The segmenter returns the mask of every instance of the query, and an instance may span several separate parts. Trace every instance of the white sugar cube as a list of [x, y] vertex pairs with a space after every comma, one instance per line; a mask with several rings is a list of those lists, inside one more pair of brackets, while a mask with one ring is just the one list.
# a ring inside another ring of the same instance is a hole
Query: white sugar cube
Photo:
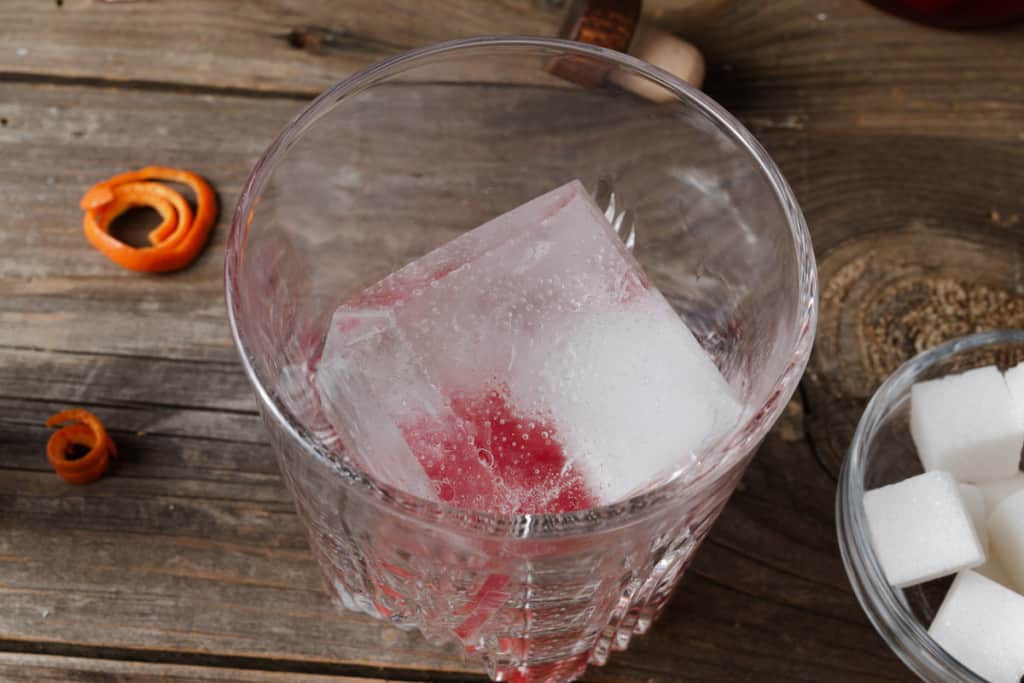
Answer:
[[985, 561], [985, 554], [955, 480], [948, 472], [925, 473], [866, 493], [863, 501], [870, 533], [876, 553], [888, 580], [895, 587], [906, 587], [980, 565]]
[[911, 393], [911, 432], [925, 471], [950, 471], [960, 482], [981, 483], [1010, 477], [1019, 470], [1021, 449], [1024, 444], [1024, 427], [1020, 424], [1003, 375], [995, 366], [986, 366], [955, 375], [915, 384]]
[[1019, 424], [1024, 425], [1024, 363], [1021, 363], [1005, 372], [1004, 377], [1014, 404], [1015, 411]]
[[1018, 683], [1024, 673], [1024, 597], [973, 571], [966, 571], [959, 574], [953, 583], [929, 629], [929, 634], [951, 655], [977, 674], [991, 683]]
[[[993, 554], [997, 557], [1011, 578], [1012, 587], [1024, 593], [1024, 492], [1018, 492], [1008, 497], [998, 505], [989, 517], [989, 528]], [[1024, 648], [1024, 640], [1021, 647]]]
[[969, 484], [959, 484], [961, 496], [983, 549], [987, 555], [989, 540], [987, 525], [988, 510], [982, 493], [979, 487]]
[[1000, 561], [994, 555], [990, 555], [984, 564], [972, 570], [1001, 585], [1012, 589], [1012, 580]]
[[1024, 473], [1018, 472], [1011, 477], [977, 485], [985, 500], [989, 515], [1005, 499], [1016, 492], [1024, 490]]

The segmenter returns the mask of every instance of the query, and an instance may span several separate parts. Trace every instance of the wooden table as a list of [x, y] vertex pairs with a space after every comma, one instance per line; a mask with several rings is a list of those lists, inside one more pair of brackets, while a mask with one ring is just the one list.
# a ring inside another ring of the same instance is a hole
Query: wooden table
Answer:
[[[480, 32], [553, 34], [562, 10], [559, 0], [332, 1], [102, 2], [95, 0], [5, 0], [0, 6], [0, 673], [0, 680], [237, 681], [478, 680], [478, 669], [449, 650], [329, 605], [231, 345], [223, 307], [221, 276], [226, 219], [250, 166], [282, 125], [319, 90], [361, 66], [409, 47]], [[821, 321], [815, 354], [800, 390], [769, 437], [658, 626], [588, 680], [809, 681], [911, 680], [911, 676], [878, 638], [853, 598], [841, 565], [834, 533], [834, 489], [840, 461], [866, 399], [883, 376], [919, 349], [964, 332], [1024, 324], [1024, 27], [981, 33], [948, 33], [905, 23], [854, 0], [651, 0], [648, 13], [702, 47], [710, 64], [707, 90], [758, 134], [793, 185], [813, 232], [822, 276]], [[77, 198], [93, 181], [155, 161], [195, 169], [214, 181], [225, 206], [211, 244], [194, 267], [169, 277], [143, 277], [118, 269], [89, 248], [81, 234]], [[90, 407], [108, 423], [124, 454], [116, 474], [86, 488], [65, 485], [50, 471], [43, 455], [46, 416], [68, 405]]]

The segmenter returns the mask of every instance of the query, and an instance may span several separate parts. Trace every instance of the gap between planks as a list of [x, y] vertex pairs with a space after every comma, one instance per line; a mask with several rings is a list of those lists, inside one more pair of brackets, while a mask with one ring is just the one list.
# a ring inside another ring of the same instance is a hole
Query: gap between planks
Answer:
[[[24, 666], [23, 656], [42, 656], [52, 662], [59, 659], [61, 668], [72, 668], [76, 660], [90, 663], [89, 670], [105, 672], [118, 670], [118, 664], [139, 664], [152, 666], [154, 675], [168, 675], [170, 667], [218, 669], [226, 673], [240, 671], [265, 674], [280, 673], [310, 676], [328, 676], [344, 681], [436, 681], [440, 683], [479, 683], [486, 678], [461, 672], [427, 671], [346, 663], [342, 664], [324, 661], [229, 655], [217, 655], [194, 652], [180, 652], [142, 649], [87, 646], [53, 642], [0, 639], [0, 675], [6, 662], [15, 661]], [[253, 678], [257, 681], [277, 681], [278, 678]], [[306, 683], [304, 677], [295, 683]], [[139, 680], [155, 680], [144, 677]]]
[[[165, 94], [176, 94], [198, 96], [218, 96], [278, 100], [282, 99], [307, 102], [349, 77], [351, 74], [342, 77], [336, 82], [321, 88], [311, 88], [291, 90], [283, 89], [268, 90], [238, 86], [222, 86], [169, 81], [134, 79], [115, 79], [86, 76], [67, 76], [0, 71], [0, 82], [34, 85], [44, 85], [60, 87], [84, 87], [105, 90], [127, 90]], [[440, 85], [474, 87], [481, 86], [515, 89], [562, 90], [567, 88], [554, 84], [473, 80], [442, 81], [418, 80], [406, 83], [396, 82], [379, 84], [384, 87], [421, 86]]]

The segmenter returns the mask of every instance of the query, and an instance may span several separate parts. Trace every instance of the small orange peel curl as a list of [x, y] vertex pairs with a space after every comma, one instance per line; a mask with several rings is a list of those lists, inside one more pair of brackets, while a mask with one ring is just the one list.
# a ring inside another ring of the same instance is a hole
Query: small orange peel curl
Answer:
[[[200, 175], [180, 169], [152, 166], [116, 175], [91, 187], [80, 200], [80, 206], [84, 213], [83, 226], [86, 237], [93, 247], [125, 269], [142, 272], [165, 272], [184, 268], [196, 258], [205, 244], [216, 219], [218, 208], [216, 196], [209, 184]], [[130, 209], [138, 207], [152, 207], [161, 217], [161, 223], [147, 235], [151, 246], [136, 248], [117, 239], [110, 233], [110, 227], [115, 219]], [[187, 201], [177, 190], [154, 180], [180, 183], [189, 186], [197, 196], [195, 214]]]
[[[92, 413], [83, 409], [69, 409], [51, 416], [46, 422], [46, 427], [61, 427], [49, 437], [47, 445], [47, 458], [59, 476], [70, 483], [77, 484], [87, 484], [101, 477], [109, 467], [110, 458], [117, 456], [116, 447], [99, 419]], [[69, 452], [73, 445], [90, 449], [81, 458], [68, 459]]]

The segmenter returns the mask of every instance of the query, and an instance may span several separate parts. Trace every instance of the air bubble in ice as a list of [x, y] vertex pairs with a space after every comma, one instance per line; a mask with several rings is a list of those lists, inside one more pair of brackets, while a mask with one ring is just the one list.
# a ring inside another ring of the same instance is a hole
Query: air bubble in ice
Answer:
[[494, 457], [493, 453], [489, 450], [485, 448], [478, 449], [478, 458], [483, 464], [489, 468], [492, 468], [494, 465]]

